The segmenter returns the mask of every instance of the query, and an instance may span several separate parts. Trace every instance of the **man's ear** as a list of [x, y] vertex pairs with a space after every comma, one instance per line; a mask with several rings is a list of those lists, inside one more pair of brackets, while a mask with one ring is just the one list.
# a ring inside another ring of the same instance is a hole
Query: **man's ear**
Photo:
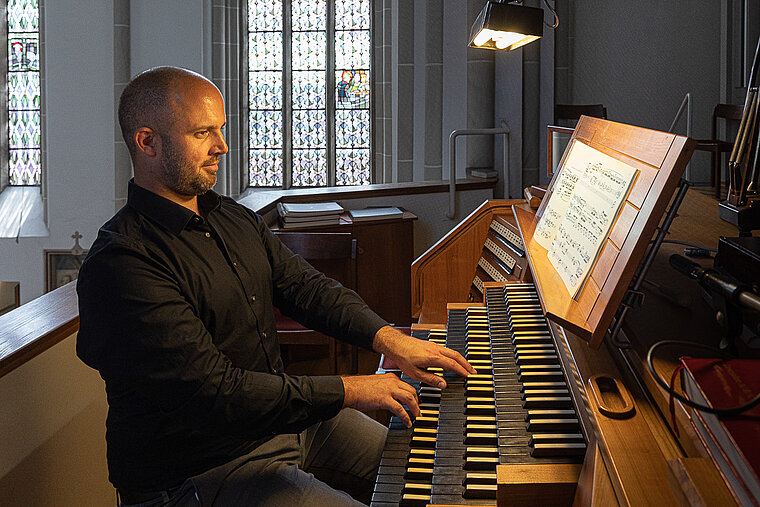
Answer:
[[140, 127], [135, 131], [134, 138], [137, 149], [149, 157], [153, 157], [157, 156], [160, 145], [160, 135], [148, 127]]

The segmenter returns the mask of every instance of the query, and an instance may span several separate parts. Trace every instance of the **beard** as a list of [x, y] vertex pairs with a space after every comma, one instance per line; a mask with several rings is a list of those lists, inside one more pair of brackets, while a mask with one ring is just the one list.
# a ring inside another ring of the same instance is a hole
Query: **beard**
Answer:
[[216, 174], [207, 172], [202, 168], [204, 164], [218, 161], [218, 157], [212, 159], [201, 164], [195, 164], [189, 161], [179, 152], [168, 138], [164, 135], [161, 156], [161, 171], [166, 186], [179, 195], [188, 196], [197, 196], [205, 193], [213, 187], [216, 182]]

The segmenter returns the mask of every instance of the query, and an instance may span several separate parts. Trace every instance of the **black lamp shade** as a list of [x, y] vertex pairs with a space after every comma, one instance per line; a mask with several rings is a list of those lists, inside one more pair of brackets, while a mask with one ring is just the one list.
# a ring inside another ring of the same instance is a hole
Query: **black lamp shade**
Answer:
[[469, 46], [486, 49], [503, 50], [512, 50], [540, 38], [543, 33], [543, 9], [514, 4], [499, 3], [488, 1], [471, 28]]

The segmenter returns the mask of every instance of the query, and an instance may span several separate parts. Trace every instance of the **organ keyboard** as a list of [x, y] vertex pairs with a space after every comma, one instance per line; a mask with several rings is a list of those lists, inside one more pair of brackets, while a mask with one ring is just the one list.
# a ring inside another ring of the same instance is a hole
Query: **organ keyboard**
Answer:
[[497, 502], [497, 465], [547, 465], [559, 463], [580, 463], [586, 450], [586, 444], [550, 332], [534, 287], [527, 283], [488, 283], [484, 286], [486, 304], [449, 304], [446, 330], [412, 331], [416, 337], [436, 341], [461, 353], [479, 372], [464, 379], [442, 372], [449, 385], [444, 391], [404, 378], [418, 389], [422, 417], [416, 419], [411, 429], [405, 428], [395, 416], [390, 426], [387, 446], [382, 458], [372, 505], [377, 507], [389, 505], [470, 504], [492, 505]]

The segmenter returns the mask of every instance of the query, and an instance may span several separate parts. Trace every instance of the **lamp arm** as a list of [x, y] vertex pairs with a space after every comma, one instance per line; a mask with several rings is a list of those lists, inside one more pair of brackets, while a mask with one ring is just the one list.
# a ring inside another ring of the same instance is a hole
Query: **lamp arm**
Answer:
[[555, 29], [559, 26], [559, 19], [557, 14], [554, 8], [552, 8], [548, 2], [548, 0], [543, 0], [545, 5], [550, 11], [553, 15], [554, 19], [554, 25], [551, 25], [547, 24], [544, 20], [544, 25], [548, 27], [548, 28]]

